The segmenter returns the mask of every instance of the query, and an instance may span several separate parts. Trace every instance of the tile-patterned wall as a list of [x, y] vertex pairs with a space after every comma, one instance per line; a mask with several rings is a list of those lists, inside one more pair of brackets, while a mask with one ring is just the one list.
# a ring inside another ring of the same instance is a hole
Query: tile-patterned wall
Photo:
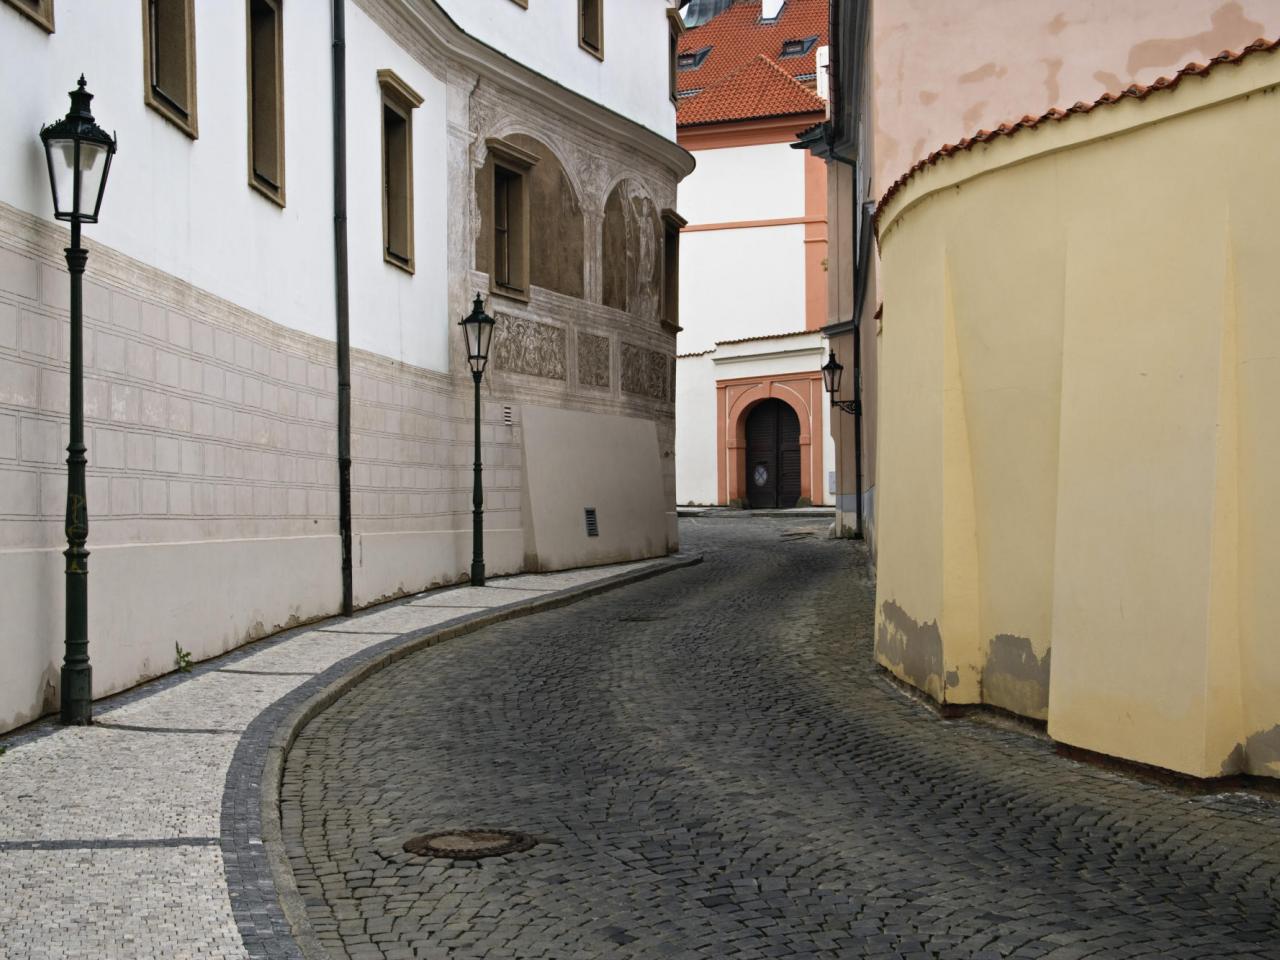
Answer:
[[[353, 527], [356, 534], [469, 529], [473, 485], [474, 415], [470, 377], [465, 380], [466, 395], [458, 396], [449, 377], [353, 351], [352, 449]], [[514, 510], [506, 525], [518, 528], [522, 478], [518, 404], [493, 399], [487, 383], [482, 388], [482, 449], [486, 516]]]
[[[336, 529], [336, 379], [331, 344], [287, 330], [204, 296], [187, 295], [170, 278], [150, 286], [137, 278], [129, 287], [101, 275], [91, 250], [84, 292], [85, 338], [85, 404], [91, 544], [330, 534]], [[62, 542], [69, 377], [69, 280], [64, 266], [45, 260], [0, 234], [0, 547], [54, 547]]]

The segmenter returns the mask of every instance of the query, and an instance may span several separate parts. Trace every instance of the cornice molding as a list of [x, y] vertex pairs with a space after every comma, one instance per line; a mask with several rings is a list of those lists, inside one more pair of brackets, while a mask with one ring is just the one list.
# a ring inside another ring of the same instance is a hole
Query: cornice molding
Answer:
[[[572, 122], [593, 131], [599, 136], [634, 150], [656, 162], [679, 180], [693, 171], [694, 161], [689, 152], [675, 142], [519, 63], [465, 31], [433, 0], [354, 0], [355, 4], [385, 30], [391, 38], [419, 57], [424, 67], [438, 74], [442, 63], [453, 69], [473, 72], [512, 91], [534, 97]], [[432, 60], [424, 59], [423, 55], [430, 53]]]

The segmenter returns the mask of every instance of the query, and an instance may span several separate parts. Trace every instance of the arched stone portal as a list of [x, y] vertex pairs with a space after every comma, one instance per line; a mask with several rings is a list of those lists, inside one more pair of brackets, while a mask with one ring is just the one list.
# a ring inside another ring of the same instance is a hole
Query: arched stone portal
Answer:
[[822, 502], [820, 479], [822, 475], [822, 404], [825, 400], [820, 371], [793, 374], [717, 381], [717, 422], [718, 502], [723, 505], [749, 502], [747, 458], [748, 451], [747, 422], [753, 409], [767, 399], [778, 400], [792, 410], [799, 422], [799, 497], [812, 503]]

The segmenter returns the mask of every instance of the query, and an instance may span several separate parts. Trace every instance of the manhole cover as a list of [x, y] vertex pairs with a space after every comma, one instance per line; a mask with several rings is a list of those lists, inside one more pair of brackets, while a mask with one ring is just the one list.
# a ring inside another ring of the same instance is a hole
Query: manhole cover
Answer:
[[492, 830], [461, 830], [450, 831], [415, 837], [407, 841], [403, 846], [404, 851], [413, 855], [460, 860], [474, 860], [527, 851], [536, 845], [538, 841], [524, 833]]

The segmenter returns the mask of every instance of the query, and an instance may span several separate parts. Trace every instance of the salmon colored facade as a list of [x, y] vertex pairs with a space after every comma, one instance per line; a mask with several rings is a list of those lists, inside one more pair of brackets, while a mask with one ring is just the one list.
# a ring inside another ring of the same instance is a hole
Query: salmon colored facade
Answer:
[[822, 476], [822, 444], [825, 397], [820, 372], [717, 381], [717, 455], [719, 462], [719, 503], [744, 502], [748, 497], [746, 469], [747, 417], [760, 402], [773, 398], [787, 404], [797, 416], [800, 424], [801, 496], [815, 502], [821, 501], [821, 493], [814, 480]]
[[826, 163], [790, 147], [798, 131], [822, 120], [827, 105], [817, 92], [818, 58], [826, 43], [828, 0], [787, 0], [775, 24], [761, 20], [761, 0], [742, 0], [680, 37], [678, 142], [694, 154], [699, 168], [681, 187], [680, 206], [690, 223], [682, 229], [681, 333], [677, 344], [677, 501], [726, 505], [746, 501], [745, 414], [755, 398], [776, 395], [796, 411], [804, 438], [799, 503], [830, 504], [828, 473], [834, 457], [819, 373], [823, 358], [820, 332], [828, 317], [828, 212]]
[[1088, 4], [1051, 0], [832, 0], [830, 121], [805, 142], [818, 155], [841, 160], [829, 165], [829, 287], [827, 332], [831, 348], [849, 373], [855, 364], [855, 338], [861, 358], [863, 415], [858, 438], [853, 416], [833, 419], [837, 452], [838, 524], [851, 529], [855, 503], [861, 503], [865, 535], [876, 550], [878, 425], [877, 367], [881, 324], [874, 316], [882, 300], [876, 246], [865, 241], [866, 214], [903, 173], [944, 145], [1056, 107], [1063, 108], [1171, 74], [1191, 60], [1206, 61], [1224, 49], [1239, 50], [1257, 38], [1280, 36], [1280, 2], [1269, 0], [1121, 0]]

